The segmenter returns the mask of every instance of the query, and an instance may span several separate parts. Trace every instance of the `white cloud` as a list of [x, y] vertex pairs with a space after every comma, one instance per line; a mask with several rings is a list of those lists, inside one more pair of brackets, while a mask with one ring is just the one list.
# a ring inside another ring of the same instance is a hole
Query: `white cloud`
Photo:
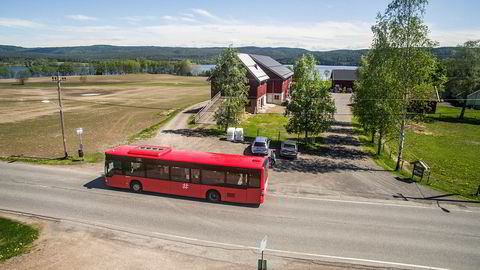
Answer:
[[44, 26], [43, 24], [39, 23], [29, 20], [20, 19], [10, 18], [1, 18], [0, 16], [0, 26], [9, 27], [27, 27], [25, 28], [39, 27]]
[[153, 20], [157, 18], [158, 17], [152, 16], [124, 16], [119, 18], [125, 20], [132, 22], [138, 22], [142, 21]]
[[108, 33], [112, 31], [120, 31], [120, 28], [108, 25], [104, 25], [106, 26], [67, 26], [63, 27], [64, 30], [68, 32], [83, 33], [100, 33], [104, 34]]
[[192, 18], [195, 16], [193, 14], [189, 13], [180, 13], [180, 15], [184, 17], [188, 17]]
[[76, 15], [66, 15], [65, 17], [70, 19], [82, 21], [96, 21], [97, 19], [97, 18], [89, 16], [78, 14]]
[[201, 9], [192, 9], [192, 13], [193, 12], [204, 17], [209, 18], [213, 20], [218, 20], [220, 19], [216, 16], [215, 16], [209, 12], [205, 10]]
[[[299, 47], [313, 50], [354, 49], [369, 48], [371, 44], [372, 34], [370, 29], [373, 22], [357, 21], [327, 21], [312, 23], [265, 21], [258, 23], [252, 23], [242, 22], [217, 16], [203, 9], [193, 9], [188, 12], [176, 15], [152, 16], [127, 16], [122, 18], [131, 24], [127, 27], [111, 25], [85, 26], [66, 26], [48, 31], [50, 32], [32, 31], [32, 35], [15, 35], [15, 33], [7, 33], [0, 35], [0, 44], [14, 44], [22, 46], [66, 46], [99, 44], [128, 45], [174, 46], [195, 47], [224, 46], [230, 45], [239, 46]], [[431, 39], [439, 41], [440, 46], [454, 46], [470, 39], [480, 39], [480, 28], [457, 31], [439, 31], [432, 25]], [[38, 24], [31, 21], [11, 19], [7, 20], [0, 18], [0, 25], [31, 27]], [[147, 21], [151, 23], [159, 18], [159, 25], [144, 26]]]
[[220, 45], [227, 46], [231, 44], [238, 46], [250, 45], [257, 46], [275, 46], [298, 47], [313, 49], [355, 48], [367, 48], [371, 41], [370, 24], [363, 22], [323, 22], [312, 24], [267, 24], [263, 25], [243, 24], [228, 25], [220, 24], [180, 25], [163, 25], [144, 27], [137, 31], [141, 33], [147, 33], [157, 37], [166, 45], [174, 46], [174, 43], [181, 44], [189, 44], [189, 46], [216, 46]]
[[182, 16], [175, 16], [165, 15], [167, 16], [162, 16], [162, 20], [163, 19], [167, 21], [174, 22], [184, 22], [188, 23], [197, 22], [197, 20], [192, 17]]
[[435, 29], [431, 29], [430, 38], [435, 41], [439, 42], [439, 46], [455, 46], [460, 45], [469, 40], [480, 40], [480, 27], [475, 29], [467, 29], [456, 31], [444, 31]]

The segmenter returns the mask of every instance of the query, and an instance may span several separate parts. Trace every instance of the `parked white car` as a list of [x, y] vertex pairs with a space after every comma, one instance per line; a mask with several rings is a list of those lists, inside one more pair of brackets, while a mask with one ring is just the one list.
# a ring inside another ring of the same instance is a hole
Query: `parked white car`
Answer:
[[270, 142], [268, 138], [266, 137], [256, 137], [251, 146], [251, 150], [252, 154], [257, 155], [268, 155], [269, 153], [269, 144]]

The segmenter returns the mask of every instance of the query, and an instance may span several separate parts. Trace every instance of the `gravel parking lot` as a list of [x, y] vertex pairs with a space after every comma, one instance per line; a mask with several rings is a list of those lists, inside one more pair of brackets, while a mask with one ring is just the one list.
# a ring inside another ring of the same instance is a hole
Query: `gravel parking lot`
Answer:
[[[415, 183], [408, 183], [396, 179], [389, 171], [385, 171], [371, 160], [367, 154], [362, 151], [358, 140], [351, 124], [351, 111], [349, 106], [351, 94], [334, 93], [333, 96], [337, 107], [336, 122], [327, 133], [321, 135], [325, 138], [323, 146], [317, 151], [301, 152], [296, 160], [278, 159], [276, 165], [270, 174], [269, 193], [286, 194], [293, 194], [299, 196], [327, 196], [327, 195], [364, 197], [368, 198], [391, 199], [395, 196], [406, 196], [421, 197], [438, 194], [438, 193]], [[176, 149], [226, 153], [233, 154], [241, 154], [248, 153], [249, 142], [235, 143], [227, 141], [204, 129], [187, 129], [187, 119], [192, 114], [183, 112], [164, 127], [154, 138], [138, 143], [144, 143], [160, 145], [168, 145]], [[188, 112], [194, 112], [205, 104], [199, 104], [186, 110]]]

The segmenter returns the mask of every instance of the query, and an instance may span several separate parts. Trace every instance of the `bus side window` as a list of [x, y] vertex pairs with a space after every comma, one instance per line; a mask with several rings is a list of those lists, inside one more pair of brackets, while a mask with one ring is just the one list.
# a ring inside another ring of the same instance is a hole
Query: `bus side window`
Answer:
[[201, 182], [202, 184], [213, 185], [224, 184], [225, 182], [225, 172], [221, 171], [206, 170], [202, 170], [202, 178]]
[[106, 169], [106, 176], [121, 175], [123, 174], [122, 169], [122, 165], [121, 161], [117, 160], [107, 160]]
[[145, 177], [145, 169], [142, 162], [125, 162], [124, 165], [127, 165], [123, 167], [125, 174], [131, 176]]
[[191, 169], [191, 175], [192, 183], [196, 184], [200, 184], [200, 169]]
[[154, 178], [158, 179], [169, 180], [169, 167], [164, 165], [158, 164], [146, 164], [146, 170], [148, 179], [149, 178]]
[[239, 173], [227, 172], [226, 179], [226, 184], [230, 185], [241, 186], [246, 186], [246, 175]]
[[178, 167], [171, 166], [170, 168], [171, 180], [183, 182], [189, 182], [190, 178], [189, 172], [190, 174], [190, 169], [186, 168]]

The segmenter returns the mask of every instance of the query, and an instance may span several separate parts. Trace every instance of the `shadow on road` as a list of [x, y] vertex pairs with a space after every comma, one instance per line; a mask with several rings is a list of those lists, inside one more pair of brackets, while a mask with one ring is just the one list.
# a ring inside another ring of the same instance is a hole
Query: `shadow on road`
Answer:
[[197, 113], [205, 107], [198, 107], [200, 108], [191, 109], [187, 111], [185, 111], [182, 113], [189, 114], [195, 114]]
[[307, 148], [301, 149], [301, 153], [311, 155], [335, 159], [342, 159], [357, 160], [364, 159], [370, 156], [370, 154], [357, 149], [345, 147], [340, 145], [331, 145], [329, 146], [321, 146], [313, 149], [311, 148]]
[[333, 122], [332, 126], [336, 126], [351, 127], [360, 127], [360, 125], [359, 124], [355, 124], [350, 122], [338, 121], [334, 121], [336, 122]]
[[353, 136], [355, 135], [359, 135], [363, 133], [360, 130], [356, 129], [340, 127], [333, 127], [329, 129], [328, 132], [333, 133], [349, 135]]
[[342, 162], [333, 161], [328, 159], [305, 159], [300, 157], [295, 160], [290, 160], [278, 159], [273, 170], [280, 172], [298, 172], [318, 174], [333, 172], [348, 171], [386, 171], [382, 169], [375, 169], [367, 167], [360, 166], [347, 162], [342, 161]]
[[411, 178], [403, 177], [397, 177], [399, 176], [395, 177], [396, 180], [406, 183], [410, 184], [412, 183], [416, 183], [416, 181]]
[[[105, 185], [104, 178], [103, 176], [100, 176], [83, 185], [86, 189], [95, 189], [108, 190], [120, 192], [125, 193], [135, 193], [128, 189], [116, 188]], [[181, 196], [162, 193], [151, 192], [143, 191], [141, 195], [149, 196], [153, 196], [166, 198], [170, 198], [180, 200], [196, 202], [202, 203], [213, 204], [205, 199], [198, 198], [194, 198]], [[250, 204], [245, 204], [229, 202], [223, 202], [223, 201], [219, 204], [227, 205], [244, 207], [251, 208], [258, 208], [260, 205]]]
[[401, 193], [397, 193], [397, 195], [393, 195], [393, 198], [400, 198], [404, 200], [424, 200], [442, 202], [451, 202], [470, 203], [480, 203], [480, 201], [476, 200], [469, 200], [451, 199], [447, 199], [444, 197], [456, 196], [460, 194], [455, 194], [453, 193], [434, 196], [424, 197], [419, 197], [405, 196]]
[[360, 146], [360, 141], [352, 136], [346, 136], [332, 135], [328, 135], [325, 139], [323, 143], [329, 145], [345, 145], [356, 146]]

